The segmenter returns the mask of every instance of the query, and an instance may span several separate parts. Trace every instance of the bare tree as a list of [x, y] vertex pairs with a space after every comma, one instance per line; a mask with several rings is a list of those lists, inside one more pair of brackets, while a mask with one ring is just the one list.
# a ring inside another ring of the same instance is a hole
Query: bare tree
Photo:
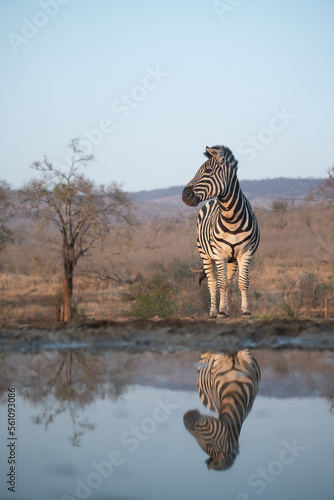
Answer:
[[315, 194], [322, 197], [327, 202], [331, 204], [334, 204], [334, 165], [332, 168], [328, 169], [328, 178], [319, 184], [317, 189], [315, 190]]
[[112, 230], [114, 222], [124, 222], [128, 223], [132, 222], [131, 201], [115, 182], [107, 187], [102, 185], [97, 186], [91, 181], [85, 178], [80, 172], [81, 167], [85, 166], [95, 159], [92, 155], [86, 155], [81, 148], [78, 139], [73, 139], [68, 145], [70, 159], [68, 169], [59, 168], [49, 161], [46, 155], [42, 161], [33, 162], [32, 167], [41, 173], [41, 179], [34, 179], [24, 186], [22, 193], [23, 199], [34, 215], [44, 224], [56, 228], [56, 232], [59, 236], [56, 241], [51, 241], [60, 247], [64, 271], [63, 310], [60, 319], [68, 322], [71, 316], [71, 303], [73, 288], [74, 271], [79, 259], [95, 246], [96, 241]]
[[11, 199], [10, 188], [8, 184], [4, 181], [0, 181], [0, 250], [2, 250], [7, 242], [11, 240], [12, 232], [8, 226], [8, 222], [10, 218], [13, 214], [12, 213], [12, 204]]

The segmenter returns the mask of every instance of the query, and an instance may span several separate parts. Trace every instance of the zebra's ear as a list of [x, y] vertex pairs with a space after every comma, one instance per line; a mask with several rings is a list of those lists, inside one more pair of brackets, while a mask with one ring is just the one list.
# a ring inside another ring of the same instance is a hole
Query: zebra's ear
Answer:
[[206, 147], [206, 151], [208, 154], [209, 155], [217, 159], [218, 160], [220, 155], [220, 151], [214, 148], [212, 148]]

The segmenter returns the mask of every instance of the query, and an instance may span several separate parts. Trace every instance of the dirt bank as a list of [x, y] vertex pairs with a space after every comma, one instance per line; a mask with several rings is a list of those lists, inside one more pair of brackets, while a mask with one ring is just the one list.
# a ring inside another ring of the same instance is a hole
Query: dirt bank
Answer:
[[57, 349], [101, 346], [119, 349], [141, 351], [170, 352], [177, 350], [199, 350], [203, 349], [219, 351], [239, 349], [247, 347], [254, 348], [266, 348], [275, 349], [280, 348], [323, 349], [334, 350], [334, 320], [293, 320], [285, 319], [245, 321], [227, 320], [194, 320], [189, 318], [181, 319], [161, 319], [155, 318], [150, 320], [140, 319], [127, 319], [116, 321], [98, 320], [74, 322], [65, 325], [60, 323], [23, 325], [10, 325], [0, 328], [0, 350], [38, 351], [44, 349]]

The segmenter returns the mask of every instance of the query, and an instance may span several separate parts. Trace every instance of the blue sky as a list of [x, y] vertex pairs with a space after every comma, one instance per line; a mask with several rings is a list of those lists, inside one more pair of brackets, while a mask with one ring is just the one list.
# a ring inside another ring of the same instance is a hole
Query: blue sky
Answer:
[[203, 151], [207, 145], [223, 144], [232, 150], [239, 162], [239, 179], [258, 179], [281, 177], [325, 177], [328, 169], [334, 164], [334, 63], [334, 2], [330, 0], [220, 0], [115, 1], [111, 0], [2, 0], [0, 4], [1, 104], [1, 177], [16, 188], [37, 174], [29, 167], [33, 161], [41, 160], [45, 154], [53, 161], [66, 166], [66, 146], [72, 138], [81, 138], [84, 149], [96, 155], [96, 162], [85, 169], [85, 175], [99, 183], [118, 182], [127, 192], [186, 184], [204, 161]]

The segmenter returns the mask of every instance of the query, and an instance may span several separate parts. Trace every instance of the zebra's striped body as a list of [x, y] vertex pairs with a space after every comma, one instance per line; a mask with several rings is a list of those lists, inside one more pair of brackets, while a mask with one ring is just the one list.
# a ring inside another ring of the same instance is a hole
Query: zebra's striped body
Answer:
[[[241, 293], [241, 309], [243, 314], [249, 316], [248, 299], [247, 295], [249, 283], [248, 271], [251, 258], [258, 246], [260, 235], [256, 218], [250, 204], [242, 192], [237, 177], [237, 162], [229, 149], [223, 146], [216, 146], [212, 148], [206, 148], [205, 155], [209, 158], [200, 168], [193, 179], [188, 183], [183, 192], [182, 199], [188, 206], [196, 206], [202, 201], [211, 200], [203, 206], [199, 213], [197, 225], [197, 244], [203, 261], [204, 271], [207, 278], [211, 298], [210, 317], [217, 318], [217, 306], [216, 301], [217, 285], [220, 292], [219, 316], [223, 317], [228, 316], [228, 291], [230, 283], [238, 267], [239, 269], [238, 283]], [[217, 269], [218, 279], [216, 279], [215, 267]]]
[[195, 438], [200, 446], [210, 457], [206, 462], [209, 469], [224, 470], [232, 466], [239, 451], [238, 440], [243, 422], [251, 410], [255, 398], [258, 391], [258, 387], [261, 376], [259, 366], [248, 350], [243, 350], [234, 355], [206, 353], [201, 356], [198, 371], [198, 389], [200, 398], [204, 406], [213, 411], [218, 412], [218, 418], [202, 414], [197, 410], [188, 411], [184, 416], [184, 423], [186, 428]]

